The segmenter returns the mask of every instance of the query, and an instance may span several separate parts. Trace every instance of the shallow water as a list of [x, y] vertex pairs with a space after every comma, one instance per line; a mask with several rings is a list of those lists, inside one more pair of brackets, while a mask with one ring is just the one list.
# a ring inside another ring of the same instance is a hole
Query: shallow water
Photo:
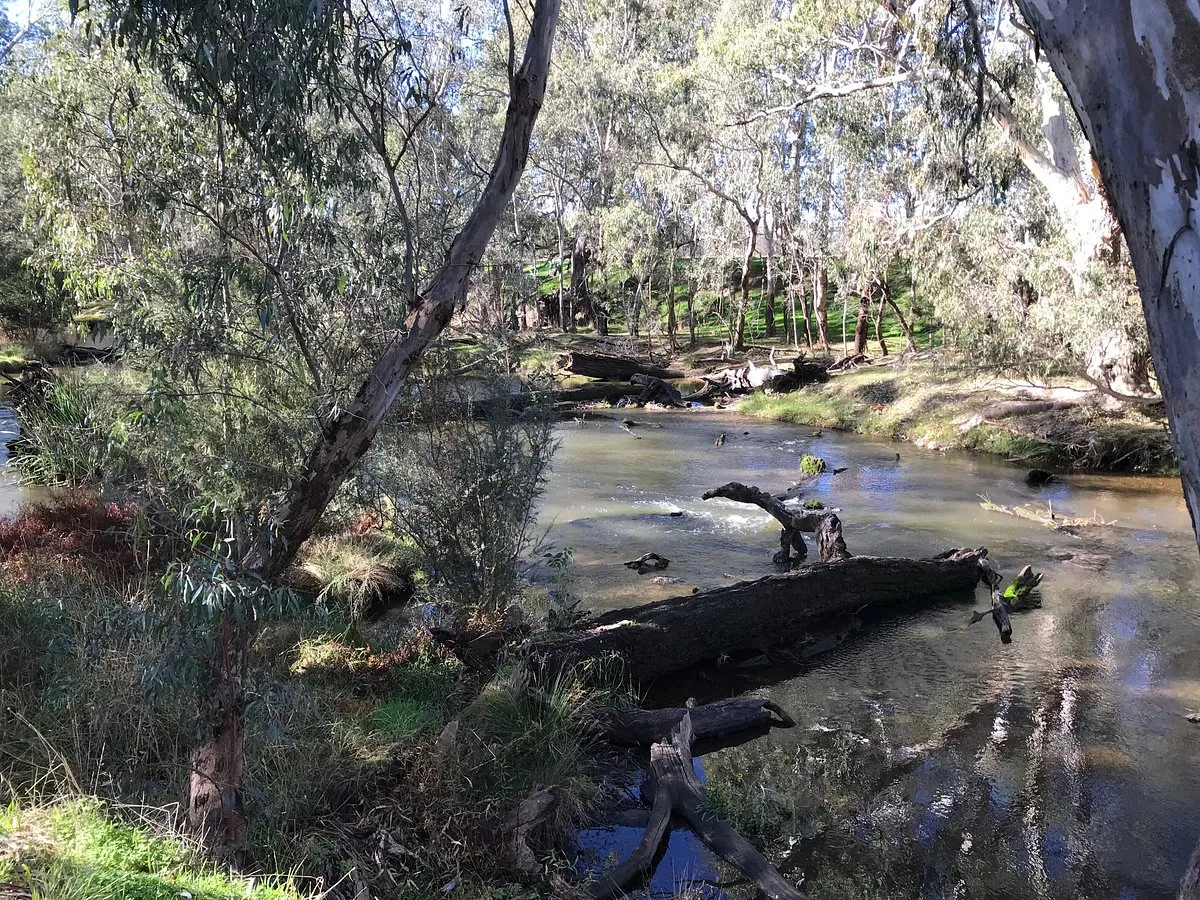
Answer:
[[[658, 691], [663, 702], [751, 693], [769, 695], [792, 712], [802, 726], [703, 759], [710, 781], [736, 796], [768, 795], [770, 807], [795, 817], [772, 850], [813, 896], [1033, 897], [1171, 898], [1200, 832], [1200, 728], [1185, 717], [1200, 710], [1200, 561], [1177, 480], [1071, 475], [1061, 483], [1038, 488], [1023, 483], [1024, 470], [990, 458], [936, 453], [904, 445], [703, 411], [630, 416], [661, 426], [622, 431], [616, 421], [566, 423], [542, 518], [553, 542], [574, 548], [574, 594], [596, 609], [630, 605], [769, 573], [779, 530], [773, 519], [753, 507], [698, 497], [706, 489], [734, 479], [779, 492], [799, 479], [798, 457], [809, 451], [848, 471], [822, 476], [806, 494], [839, 509], [850, 551], [857, 554], [922, 556], [955, 546], [985, 546], [1008, 577], [1027, 563], [1044, 572], [1043, 608], [1014, 617], [1014, 644], [1001, 646], [990, 620], [968, 627], [968, 606], [956, 602], [873, 623], [807, 671], [771, 669], [694, 678]], [[1118, 526], [1085, 530], [1081, 539], [979, 507], [979, 494], [1006, 505], [1049, 501], [1061, 515], [1098, 515]], [[712, 865], [688, 834], [676, 841], [655, 885], [668, 890], [690, 862], [711, 885]], [[651, 549], [672, 559], [666, 574], [683, 584], [657, 584], [620, 564]], [[1109, 556], [1098, 573], [1047, 554], [1067, 550]], [[619, 833], [590, 832], [582, 840], [603, 853], [627, 847]]]
[[19, 436], [19, 430], [12, 409], [0, 402], [0, 519], [14, 515], [23, 497], [23, 492], [17, 476], [8, 466], [9, 453], [8, 442]]

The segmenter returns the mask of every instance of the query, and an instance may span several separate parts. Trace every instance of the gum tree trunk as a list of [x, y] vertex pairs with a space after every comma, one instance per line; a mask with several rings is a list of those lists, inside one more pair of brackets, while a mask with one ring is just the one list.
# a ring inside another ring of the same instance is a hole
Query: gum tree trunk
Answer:
[[751, 270], [758, 234], [757, 221], [748, 221], [749, 235], [742, 267], [740, 283], [740, 296], [736, 316], [736, 324], [733, 343], [733, 349], [739, 351], [744, 350], [744, 342], [746, 315], [750, 305], [750, 294]]
[[867, 292], [863, 292], [859, 298], [859, 309], [854, 338], [853, 353], [857, 356], [865, 355], [867, 348], [867, 339], [870, 316], [870, 300]]
[[1185, 492], [1194, 527], [1200, 498], [1200, 393], [1196, 386], [1200, 368], [1200, 159], [1200, 16], [1195, 4], [1148, 0], [1114, 3], [1089, 0], [1017, 0], [1022, 13], [1037, 34], [1043, 51], [1063, 84], [1096, 155], [1101, 176], [1124, 233], [1138, 281], [1157, 373], [1162, 385]]
[[595, 317], [587, 281], [587, 267], [591, 260], [592, 255], [587, 245], [585, 234], [581, 232], [576, 238], [572, 252], [569, 294], [573, 307], [582, 317], [583, 325], [595, 323]]
[[[1171, 425], [1172, 439], [1180, 464], [1182, 484], [1195, 531], [1200, 500], [1200, 323], [1200, 56], [1200, 6], [1172, 0], [1130, 0], [1121, 4], [1104, 0], [1017, 0], [1021, 12], [1038, 36], [1041, 47], [1063, 85], [1093, 149], [1106, 192], [1119, 218], [1137, 277], [1149, 333], [1151, 349]], [[1181, 900], [1200, 899], [1200, 844], [1179, 886]]]
[[830, 350], [827, 312], [828, 286], [828, 274], [824, 264], [819, 261], [814, 264], [814, 312], [817, 320], [818, 334], [821, 348], [826, 351]]
[[[268, 583], [277, 579], [315, 528], [328, 503], [365, 454], [404, 381], [424, 351], [444, 329], [466, 292], [469, 282], [525, 168], [533, 128], [544, 99], [560, 0], [538, 0], [522, 63], [511, 79], [511, 93], [499, 147], [487, 184], [464, 226], [452, 243], [445, 263], [423, 290], [421, 304], [408, 316], [406, 335], [385, 349], [352, 400], [319, 438], [275, 517], [278, 528], [242, 561], [247, 573]], [[246, 822], [239, 785], [244, 768], [245, 679], [255, 633], [249, 619], [231, 608], [224, 612], [212, 658], [208, 662], [209, 689], [199, 711], [199, 737], [192, 754], [188, 817], [209, 850], [219, 858], [237, 862], [247, 850]]]

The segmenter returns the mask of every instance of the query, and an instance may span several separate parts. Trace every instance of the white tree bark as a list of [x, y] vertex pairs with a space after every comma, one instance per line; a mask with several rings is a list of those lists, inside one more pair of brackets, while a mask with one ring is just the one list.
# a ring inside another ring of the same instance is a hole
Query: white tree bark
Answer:
[[1039, 38], [1040, 47], [1063, 84], [1093, 148], [1108, 195], [1122, 225], [1142, 297], [1156, 370], [1162, 386], [1194, 529], [1200, 509], [1200, 39], [1200, 1], [1189, 0], [1017, 0], [1022, 13]]

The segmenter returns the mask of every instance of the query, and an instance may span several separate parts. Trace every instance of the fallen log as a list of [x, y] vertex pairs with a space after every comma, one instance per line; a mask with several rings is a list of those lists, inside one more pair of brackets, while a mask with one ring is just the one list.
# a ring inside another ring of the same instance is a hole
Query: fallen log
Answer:
[[745, 730], [767, 726], [790, 728], [796, 724], [789, 714], [772, 701], [758, 698], [741, 698], [721, 701], [689, 709], [685, 707], [656, 709], [608, 709], [599, 716], [598, 724], [606, 740], [623, 745], [646, 746], [666, 739], [686, 714], [691, 714], [694, 738], [698, 740], [721, 738]]
[[1106, 521], [1096, 512], [1090, 517], [1080, 517], [1062, 516], [1054, 512], [1051, 502], [1043, 508], [1030, 503], [1019, 507], [1010, 507], [994, 503], [985, 495], [980, 495], [980, 506], [988, 511], [1001, 513], [1028, 520], [1056, 530], [1065, 530], [1082, 527], [1101, 526], [1117, 526], [1117, 520]]
[[1029, 416], [1054, 411], [1060, 411], [1076, 407], [1082, 404], [1085, 398], [1076, 398], [1063, 400], [1003, 400], [995, 403], [961, 421], [958, 425], [959, 429], [965, 431], [985, 423], [1018, 416]]
[[[756, 487], [736, 482], [706, 491], [701, 498], [706, 500], [718, 497], [758, 506], [773, 516], [783, 526], [780, 537], [780, 550], [772, 557], [776, 565], [787, 566], [806, 557], [808, 550], [801, 532], [815, 533], [818, 544], [818, 552], [822, 563], [845, 559], [851, 556], [843, 538], [840, 520], [835, 513], [789, 508], [779, 499]], [[793, 550], [798, 556], [792, 557]]]
[[683, 372], [665, 369], [649, 363], [626, 357], [576, 351], [571, 351], [559, 358], [560, 367], [578, 375], [597, 378], [614, 378], [627, 381], [635, 374], [644, 374], [662, 379], [683, 378]]
[[636, 401], [642, 405], [653, 402], [668, 406], [677, 407], [685, 405], [678, 390], [660, 378], [650, 375], [636, 373], [630, 377], [630, 384], [641, 388]]
[[980, 577], [980, 561], [988, 556], [985, 548], [948, 551], [933, 559], [854, 557], [812, 565], [783, 574], [609, 612], [580, 624], [577, 628], [536, 638], [528, 648], [552, 667], [615, 653], [625, 658], [627, 674], [636, 682], [646, 682], [726, 655], [746, 651], [764, 653], [777, 646], [793, 644], [805, 638], [808, 633], [835, 618], [912, 601], [930, 601], [950, 595], [972, 595]]
[[711, 850], [751, 880], [771, 900], [806, 900], [806, 895], [788, 881], [743, 837], [729, 825], [712, 817], [704, 788], [694, 770], [691, 751], [694, 735], [691, 715], [686, 712], [668, 740], [652, 745], [648, 787], [653, 796], [651, 819], [637, 847], [624, 862], [606, 874], [589, 889], [589, 897], [601, 900], [622, 896], [627, 886], [651, 873], [658, 849], [669, 832], [672, 815], [681, 818]]
[[558, 400], [566, 402], [591, 402], [608, 400], [612, 401], [640, 394], [642, 389], [638, 386], [626, 383], [618, 383], [601, 381], [558, 391], [557, 396]]

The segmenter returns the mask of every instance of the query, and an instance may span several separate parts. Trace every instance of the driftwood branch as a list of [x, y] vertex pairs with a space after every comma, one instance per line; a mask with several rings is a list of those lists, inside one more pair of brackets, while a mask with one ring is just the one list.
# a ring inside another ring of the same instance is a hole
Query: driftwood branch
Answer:
[[696, 774], [692, 762], [693, 725], [691, 714], [686, 712], [668, 740], [652, 745], [649, 782], [654, 797], [650, 822], [638, 846], [627, 860], [596, 883], [589, 892], [589, 897], [605, 899], [621, 896], [627, 886], [651, 872], [655, 853], [669, 831], [672, 814], [682, 819], [711, 850], [754, 882], [765, 895], [773, 900], [805, 900], [805, 895], [786, 879], [743, 837], [727, 824], [713, 818], [709, 810], [705, 791]]
[[843, 538], [840, 520], [835, 513], [789, 509], [781, 500], [758, 488], [737, 482], [731, 482], [705, 492], [701, 497], [706, 500], [718, 497], [758, 506], [773, 516], [783, 526], [780, 537], [781, 550], [773, 557], [777, 565], [788, 566], [793, 562], [792, 550], [800, 560], [807, 556], [807, 547], [802, 536], [802, 532], [815, 533], [821, 562], [830, 562], [847, 559], [851, 556]]
[[1010, 643], [1012, 630], [1010, 614], [1015, 611], [1021, 611], [1041, 607], [1041, 601], [1035, 592], [1042, 580], [1042, 574], [1033, 572], [1032, 567], [1027, 565], [1020, 572], [1012, 584], [1002, 591], [999, 586], [1002, 582], [1000, 575], [987, 560], [981, 560], [980, 564], [983, 580], [988, 584], [991, 594], [991, 609], [973, 613], [969, 624], [975, 624], [990, 614], [999, 632], [1002, 643]]

